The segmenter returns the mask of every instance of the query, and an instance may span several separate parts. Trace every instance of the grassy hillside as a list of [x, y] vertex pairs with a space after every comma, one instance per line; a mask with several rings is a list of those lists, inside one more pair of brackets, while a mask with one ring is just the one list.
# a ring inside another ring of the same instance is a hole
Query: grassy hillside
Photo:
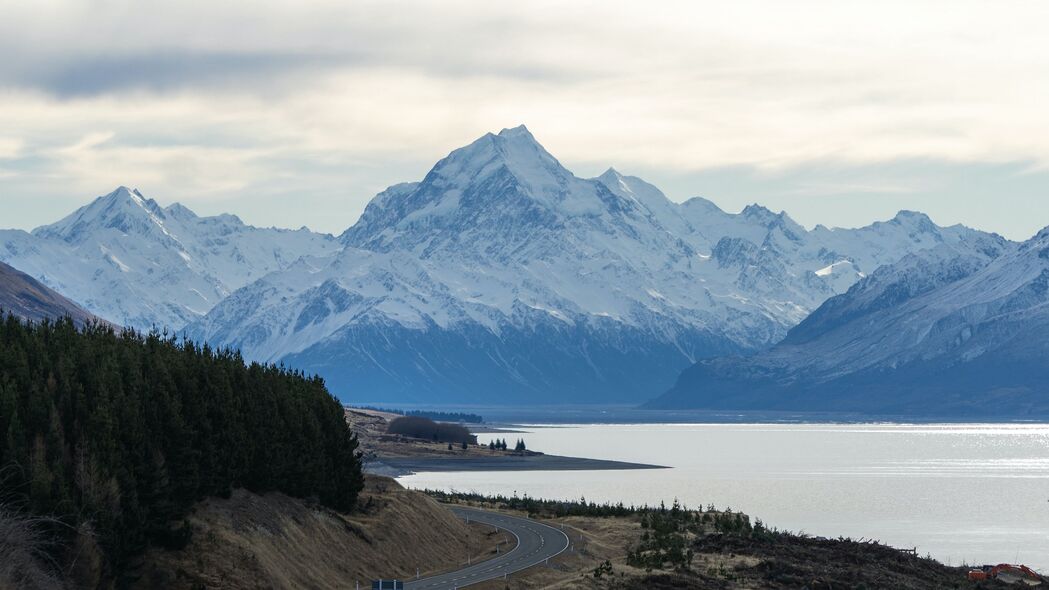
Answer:
[[408, 491], [392, 480], [369, 476], [357, 511], [346, 515], [276, 493], [258, 495], [239, 490], [227, 499], [211, 498], [200, 504], [189, 518], [196, 533], [187, 547], [176, 552], [155, 548], [146, 553], [142, 574], [133, 587], [137, 589], [191, 590], [199, 587], [243, 590], [262, 588], [352, 588], [358, 579], [362, 588], [370, 586], [370, 580], [380, 578], [412, 579], [418, 568], [423, 575], [465, 562], [469, 553], [475, 562], [493, 554], [494, 544], [504, 536], [493, 534], [489, 527], [468, 526], [424, 494]]
[[[208, 497], [229, 497], [237, 488], [307, 498], [340, 512], [354, 509], [363, 483], [356, 439], [345, 422], [341, 405], [329, 394], [321, 380], [273, 366], [245, 364], [236, 352], [215, 350], [156, 334], [116, 333], [111, 327], [95, 325], [79, 330], [70, 319], [32, 324], [9, 315], [0, 325], [0, 502], [21, 517], [48, 517], [30, 527], [46, 541], [34, 558], [62, 574], [85, 577], [87, 585], [114, 579], [119, 587], [139, 556], [151, 547], [183, 548], [195, 533], [187, 518], [193, 506]], [[72, 572], [65, 565], [72, 563], [88, 571]]]

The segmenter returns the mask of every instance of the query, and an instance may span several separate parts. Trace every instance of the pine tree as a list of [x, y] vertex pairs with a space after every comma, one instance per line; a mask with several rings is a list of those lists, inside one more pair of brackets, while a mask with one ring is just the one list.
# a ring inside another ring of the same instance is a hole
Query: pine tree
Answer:
[[144, 337], [128, 329], [118, 333], [108, 326], [94, 325], [78, 330], [69, 319], [26, 324], [10, 315], [0, 318], [0, 465], [4, 466], [2, 483], [5, 490], [21, 490], [22, 498], [12, 498], [38, 514], [56, 516], [67, 525], [64, 535], [89, 519], [113, 571], [118, 571], [151, 543], [176, 548], [189, 540], [190, 531], [184, 519], [194, 504], [208, 495], [224, 496], [237, 486], [260, 492], [276, 490], [298, 497], [314, 496], [335, 510], [352, 511], [363, 484], [357, 438], [347, 427], [341, 405], [327, 391], [321, 379], [269, 365], [245, 364], [238, 352], [213, 349], [154, 332]]

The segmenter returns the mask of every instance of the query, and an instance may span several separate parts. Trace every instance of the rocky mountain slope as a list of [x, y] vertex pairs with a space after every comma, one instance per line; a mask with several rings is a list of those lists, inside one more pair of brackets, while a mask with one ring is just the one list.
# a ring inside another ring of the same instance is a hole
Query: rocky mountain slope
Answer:
[[589, 180], [568, 172], [523, 126], [487, 135], [441, 160], [420, 182], [395, 185], [374, 198], [356, 225], [339, 237], [343, 250], [329, 257], [306, 257], [237, 291], [187, 328], [191, 337], [240, 348], [248, 358], [282, 362], [323, 375], [334, 391], [347, 398], [419, 401], [512, 403], [640, 401], [671, 386], [678, 372], [697, 360], [727, 353], [758, 351], [775, 343], [819, 305], [880, 266], [926, 248], [964, 245], [987, 237], [964, 227], [939, 228], [923, 215], [904, 212], [892, 220], [859, 229], [805, 229], [788, 217], [755, 205], [733, 215], [700, 198], [676, 205], [651, 185], [613, 170]]
[[47, 318], [54, 319], [68, 316], [81, 325], [93, 320], [93, 316], [75, 303], [45, 286], [31, 277], [5, 264], [0, 263], [0, 309], [4, 315], [10, 313], [21, 318], [37, 321]]
[[829, 410], [929, 415], [1012, 416], [1049, 414], [1049, 340], [1045, 336], [1049, 331], [1049, 230], [1020, 245], [983, 239], [982, 246], [965, 251], [945, 246], [908, 255], [897, 264], [882, 268], [843, 295], [830, 299], [771, 350], [750, 358], [729, 357], [701, 361], [683, 373], [675, 387], [651, 403], [650, 407], [812, 410]]
[[122, 186], [55, 223], [27, 232], [19, 230], [0, 230], [0, 259], [32, 276], [49, 287], [76, 298], [88, 311], [116, 324], [146, 329], [154, 326], [176, 330], [204, 314], [233, 291], [270, 272], [286, 268], [302, 256], [332, 253], [340, 248], [334, 238], [304, 230], [261, 229], [245, 225], [236, 216], [199, 217], [179, 203], [165, 208], [138, 192]]

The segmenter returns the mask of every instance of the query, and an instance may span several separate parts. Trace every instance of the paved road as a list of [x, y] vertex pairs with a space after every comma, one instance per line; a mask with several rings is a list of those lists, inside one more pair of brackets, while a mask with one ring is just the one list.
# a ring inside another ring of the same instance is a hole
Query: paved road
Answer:
[[451, 507], [452, 511], [461, 518], [494, 526], [511, 533], [517, 538], [517, 546], [510, 551], [492, 559], [452, 572], [405, 583], [405, 590], [450, 590], [485, 581], [502, 577], [545, 562], [568, 549], [569, 538], [559, 529], [533, 520], [471, 508]]

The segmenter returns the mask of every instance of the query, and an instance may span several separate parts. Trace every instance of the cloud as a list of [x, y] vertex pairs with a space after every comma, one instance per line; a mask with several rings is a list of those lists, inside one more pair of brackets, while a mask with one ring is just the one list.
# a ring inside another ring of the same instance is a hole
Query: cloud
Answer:
[[17, 158], [21, 154], [24, 143], [24, 141], [18, 138], [0, 136], [0, 160]]
[[[1049, 114], [1041, 103], [1049, 88], [1049, 45], [1043, 31], [1049, 4], [1035, 2], [929, 1], [683, 2], [530, 2], [321, 0], [317, 1], [142, 2], [43, 0], [7, 6], [0, 24], [0, 53], [17, 58], [0, 61], [0, 129], [18, 143], [0, 143], [5, 175], [0, 181], [0, 198], [16, 190], [41, 195], [103, 192], [118, 184], [147, 184], [204, 207], [218, 199], [260, 203], [259, 220], [284, 220], [278, 190], [309, 191], [326, 204], [337, 204], [341, 215], [317, 217], [333, 231], [350, 224], [368, 198], [386, 184], [419, 178], [433, 161], [486, 132], [525, 122], [554, 154], [582, 170], [616, 167], [646, 171], [655, 183], [708, 171], [739, 170], [795, 180], [794, 170], [816, 174], [838, 166], [875, 167], [894, 162], [930, 161], [979, 165], [1023, 162], [1036, 171], [1049, 164]], [[813, 199], [851, 186], [860, 195], [886, 183], [810, 177], [791, 184], [791, 191], [811, 190]], [[707, 190], [697, 186], [671, 192], [676, 199]]]
[[250, 87], [256, 92], [287, 90], [294, 81], [306, 83], [313, 74], [342, 60], [333, 56], [300, 55], [174, 52], [136, 55], [96, 56], [65, 60], [56, 60], [44, 68], [24, 70], [14, 73], [12, 82], [22, 86], [41, 89], [57, 97], [70, 98], [143, 90], [161, 93], [197, 88], [218, 91]]

